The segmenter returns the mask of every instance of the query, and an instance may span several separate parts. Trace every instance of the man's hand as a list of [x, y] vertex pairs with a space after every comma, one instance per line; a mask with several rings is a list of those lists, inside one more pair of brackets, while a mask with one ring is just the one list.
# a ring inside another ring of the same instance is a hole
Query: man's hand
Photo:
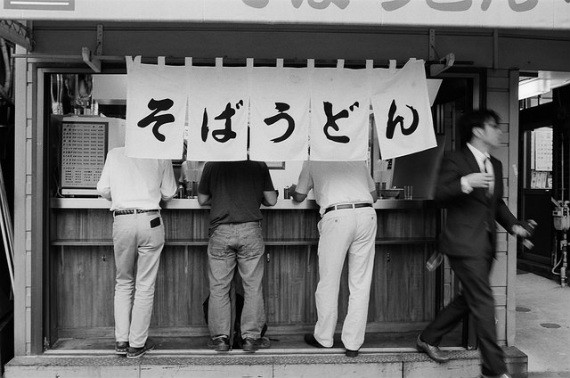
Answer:
[[514, 234], [523, 238], [527, 238], [532, 237], [535, 230], [538, 225], [533, 219], [529, 219], [529, 220], [524, 221], [517, 225], [514, 225], [512, 229], [513, 234]]
[[294, 202], [301, 202], [305, 200], [307, 196], [307, 194], [302, 194], [297, 192], [296, 190], [296, 186], [297, 185], [293, 184], [289, 187], [289, 193], [291, 197]]
[[473, 173], [468, 175], [464, 176], [467, 181], [468, 184], [473, 188], [489, 188], [489, 186], [493, 183], [494, 177], [492, 174], [486, 173]]
[[531, 236], [531, 233], [524, 228], [523, 226], [519, 225], [514, 225], [512, 228], [512, 230], [513, 234], [522, 238], [527, 238]]

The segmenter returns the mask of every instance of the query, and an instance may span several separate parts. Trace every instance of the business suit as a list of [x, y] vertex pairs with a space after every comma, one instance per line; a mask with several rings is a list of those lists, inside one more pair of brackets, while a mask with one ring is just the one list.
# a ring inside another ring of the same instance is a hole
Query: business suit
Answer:
[[439, 250], [447, 255], [452, 269], [462, 284], [462, 291], [434, 320], [422, 333], [420, 339], [431, 345], [437, 346], [444, 335], [450, 331], [470, 312], [474, 320], [482, 359], [482, 372], [486, 375], [500, 375], [507, 371], [502, 350], [496, 343], [496, 331], [493, 294], [489, 281], [489, 275], [495, 254], [496, 232], [495, 220], [510, 233], [518, 222], [502, 199], [503, 194], [502, 165], [497, 159], [490, 157], [494, 173], [494, 182], [492, 194], [487, 188], [475, 187], [469, 192], [462, 186], [461, 179], [473, 173], [480, 173], [481, 169], [473, 152], [466, 145], [462, 150], [450, 153], [444, 157], [438, 177], [435, 194], [436, 203], [447, 209], [446, 223], [440, 238]]

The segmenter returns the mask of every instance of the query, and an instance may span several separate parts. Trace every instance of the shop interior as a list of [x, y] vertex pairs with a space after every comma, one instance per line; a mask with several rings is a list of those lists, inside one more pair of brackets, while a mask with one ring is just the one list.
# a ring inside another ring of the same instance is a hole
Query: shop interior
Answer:
[[[102, 119], [108, 120], [106, 151], [122, 142], [120, 138], [126, 114], [126, 77], [120, 74], [62, 73], [48, 72], [46, 78], [45, 95], [46, 121], [50, 152], [48, 172], [52, 172], [49, 185], [50, 201], [55, 198], [72, 199], [95, 199], [97, 195], [92, 189], [96, 178], [91, 177], [91, 188], [82, 187], [84, 183], [67, 180], [67, 185], [61, 185], [66, 179], [63, 171], [62, 136], [67, 123], [84, 121], [92, 124]], [[429, 199], [433, 194], [433, 186], [438, 162], [444, 150], [456, 149], [459, 143], [454, 127], [456, 119], [465, 111], [476, 107], [483, 102], [479, 89], [482, 73], [478, 70], [457, 70], [440, 75], [442, 80], [432, 110], [438, 143], [437, 148], [389, 161], [383, 161], [375, 138], [371, 139], [369, 167], [380, 191], [412, 183], [414, 187], [414, 198]], [[82, 274], [89, 274], [88, 259], [112, 259], [112, 249], [107, 246], [99, 252], [92, 242], [78, 242], [80, 250], [93, 249], [93, 256], [83, 260], [72, 253], [70, 258], [64, 258], [74, 246], [72, 241], [54, 236], [53, 228], [62, 227], [59, 215], [63, 210], [52, 207], [51, 245], [46, 252], [52, 256], [45, 260], [46, 277], [52, 277], [47, 283], [49, 295], [48, 303], [50, 315], [47, 320], [49, 347], [48, 352], [68, 351], [105, 350], [112, 342], [112, 310], [109, 314], [89, 315], [72, 303], [79, 298], [62, 285], [62, 272], [80, 270]], [[427, 324], [428, 319], [416, 314], [417, 309], [406, 310], [396, 303], [396, 295], [391, 301], [385, 322], [371, 326], [364, 348], [413, 348], [418, 331]], [[192, 325], [173, 321], [172, 328], [162, 324], [159, 328], [151, 329], [151, 335], [163, 349], [172, 351], [202, 349], [208, 340], [206, 322], [200, 315], [206, 295], [200, 293], [201, 288], [189, 290], [197, 297], [192, 297]], [[302, 333], [310, 330], [316, 319], [314, 312], [305, 308], [313, 302], [308, 299], [290, 314], [285, 311], [278, 316], [289, 320], [273, 323], [269, 314], [267, 335], [272, 343], [272, 351], [281, 350], [285, 352], [304, 348]], [[427, 272], [419, 260], [422, 281], [430, 286], [425, 306], [430, 314], [443, 307], [459, 284], [443, 267], [434, 272]], [[274, 184], [280, 191], [279, 198], [283, 200], [282, 189], [297, 181], [302, 162], [268, 162]], [[173, 162], [177, 177], [191, 177], [194, 182], [199, 181], [201, 162], [188, 162], [185, 167], [183, 159]], [[446, 339], [443, 345], [468, 347], [470, 342], [468, 320]], [[426, 238], [423, 252], [413, 258], [425, 261], [431, 255], [436, 238]], [[105, 283], [97, 280], [105, 292], [97, 298], [112, 298], [112, 279]], [[178, 199], [192, 199], [195, 195], [195, 187], [185, 185]], [[88, 210], [91, 219], [98, 219], [106, 216], [104, 211]], [[155, 307], [155, 318], [161, 318], [160, 313], [166, 310], [159, 299]], [[201, 227], [206, 227], [207, 211], [195, 219], [204, 223]], [[388, 248], [384, 254], [388, 262], [395, 257]], [[157, 283], [157, 296], [161, 291], [161, 284], [171, 285], [159, 279]], [[75, 222], [93, 222], [95, 230], [98, 223], [78, 217]], [[341, 319], [347, 303], [341, 303], [339, 313]], [[316, 248], [316, 238], [308, 247], [309, 253]], [[308, 264], [316, 257], [314, 253], [306, 257]], [[397, 315], [398, 311], [408, 311], [405, 317]], [[104, 311], [109, 305], [102, 305], [97, 311]], [[83, 313], [93, 319], [79, 319]], [[411, 308], [418, 307], [418, 303], [408, 303]], [[371, 115], [371, 134], [375, 133]], [[190, 242], [203, 245], [205, 240]], [[408, 289], [412, 290], [415, 283], [411, 282]], [[80, 227], [65, 223], [65, 227]], [[274, 273], [269, 268], [265, 275]], [[190, 174], [181, 172], [189, 168]], [[176, 307], [176, 312], [186, 310]], [[299, 324], [295, 326], [295, 319], [299, 319]], [[271, 251], [278, 247], [271, 246]]]

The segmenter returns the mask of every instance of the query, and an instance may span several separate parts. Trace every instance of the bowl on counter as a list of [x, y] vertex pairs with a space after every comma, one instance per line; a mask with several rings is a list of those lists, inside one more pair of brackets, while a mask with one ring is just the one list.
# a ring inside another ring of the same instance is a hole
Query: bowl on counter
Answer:
[[394, 188], [390, 189], [379, 189], [378, 192], [378, 197], [381, 199], [394, 199], [403, 198], [403, 192], [404, 190], [400, 188]]

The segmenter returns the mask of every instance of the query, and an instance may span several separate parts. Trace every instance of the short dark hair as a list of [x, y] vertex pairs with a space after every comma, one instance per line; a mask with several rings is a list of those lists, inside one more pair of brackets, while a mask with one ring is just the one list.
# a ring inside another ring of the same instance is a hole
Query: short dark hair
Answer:
[[473, 131], [475, 127], [483, 128], [485, 123], [492, 119], [497, 125], [500, 121], [500, 117], [495, 111], [488, 109], [476, 109], [471, 112], [469, 112], [460, 117], [458, 122], [461, 138], [461, 144], [464, 145], [471, 140]]

